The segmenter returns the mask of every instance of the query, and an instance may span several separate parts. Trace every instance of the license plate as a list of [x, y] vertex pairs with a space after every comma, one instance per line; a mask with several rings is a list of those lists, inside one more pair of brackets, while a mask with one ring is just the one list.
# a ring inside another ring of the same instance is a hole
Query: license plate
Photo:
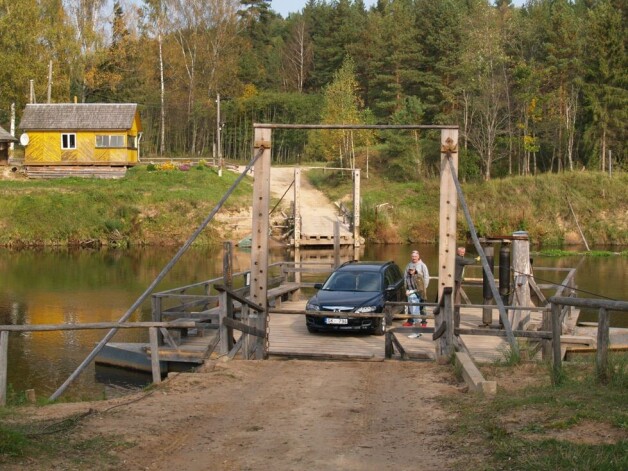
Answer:
[[348, 324], [348, 319], [346, 318], [326, 318], [325, 322], [327, 323], [325, 324], [335, 324], [344, 325]]

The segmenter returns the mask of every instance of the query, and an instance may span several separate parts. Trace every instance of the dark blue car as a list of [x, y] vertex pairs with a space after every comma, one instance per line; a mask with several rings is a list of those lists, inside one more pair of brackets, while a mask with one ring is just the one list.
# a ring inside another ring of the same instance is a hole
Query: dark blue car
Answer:
[[[405, 295], [402, 272], [394, 262], [362, 262], [352, 261], [342, 265], [332, 273], [324, 283], [314, 285], [319, 291], [307, 302], [306, 311], [345, 313], [348, 315], [340, 317], [336, 316], [331, 317], [306, 315], [306, 325], [309, 332], [330, 331], [360, 331], [383, 335], [386, 328], [386, 324], [391, 322], [395, 312], [403, 312], [403, 306], [385, 306], [386, 301], [401, 302], [405, 301]], [[385, 317], [351, 317], [352, 313], [385, 313]]]

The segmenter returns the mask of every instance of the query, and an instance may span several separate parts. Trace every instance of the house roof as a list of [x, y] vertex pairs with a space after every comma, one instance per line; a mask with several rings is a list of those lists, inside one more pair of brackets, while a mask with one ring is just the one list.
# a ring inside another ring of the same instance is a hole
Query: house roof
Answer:
[[16, 140], [11, 134], [1, 127], [0, 128], [0, 141], [4, 142], [7, 141], [16, 141]]
[[22, 130], [125, 130], [131, 129], [137, 108], [137, 104], [106, 104], [99, 103], [95, 104], [27, 104], [19, 126]]

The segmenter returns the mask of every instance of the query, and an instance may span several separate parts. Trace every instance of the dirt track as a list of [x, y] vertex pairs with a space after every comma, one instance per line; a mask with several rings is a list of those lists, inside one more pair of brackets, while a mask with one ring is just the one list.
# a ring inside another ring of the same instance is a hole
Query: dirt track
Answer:
[[[161, 470], [436, 470], [452, 469], [452, 455], [444, 426], [444, 413], [434, 399], [440, 396], [459, 393], [448, 368], [431, 363], [391, 361], [384, 362], [236, 361], [224, 363], [219, 361], [206, 365], [204, 372], [174, 375], [154, 391], [102, 402], [55, 405], [37, 410], [37, 416], [58, 417], [91, 409], [98, 411], [84, 419], [79, 427], [72, 432], [70, 439], [121, 436], [133, 446], [121, 446], [115, 453], [117, 462], [100, 469]], [[36, 469], [81, 469], [63, 461], [49, 464], [37, 463]]]

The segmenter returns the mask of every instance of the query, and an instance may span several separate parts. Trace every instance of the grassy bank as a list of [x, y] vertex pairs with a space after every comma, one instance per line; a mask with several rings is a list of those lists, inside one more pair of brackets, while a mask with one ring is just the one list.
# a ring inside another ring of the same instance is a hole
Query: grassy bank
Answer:
[[544, 364], [525, 364], [513, 367], [499, 366], [483, 366], [483, 375], [489, 379], [497, 379], [498, 393], [494, 399], [487, 399], [480, 395], [469, 394], [443, 400], [451, 415], [450, 427], [452, 443], [464, 458], [459, 461], [459, 469], [480, 470], [511, 470], [534, 471], [542, 469], [553, 470], [613, 470], [628, 469], [628, 414], [625, 406], [628, 399], [628, 374], [625, 354], [616, 354], [613, 358], [615, 373], [611, 384], [603, 385], [596, 383], [592, 358], [563, 363], [566, 377], [562, 385], [557, 387], [550, 385], [549, 367]]
[[[515, 177], [476, 183], [463, 183], [462, 187], [476, 229], [481, 236], [507, 235], [519, 230], [528, 231], [534, 244], [557, 246], [583, 243], [574, 217], [569, 207], [570, 203], [589, 245], [628, 245], [628, 173], [615, 173], [612, 178], [598, 172], [574, 172], [559, 174], [544, 174], [532, 177]], [[363, 235], [373, 241], [400, 242], [435, 242], [438, 238], [440, 182], [436, 179], [405, 183], [383, 180], [372, 171], [368, 179], [362, 171], [361, 188], [362, 199], [361, 230]], [[310, 171], [312, 183], [336, 200], [351, 193], [351, 180], [349, 176]], [[458, 210], [458, 240], [466, 240], [468, 233], [468, 227], [461, 208]]]
[[[147, 171], [145, 166], [130, 169], [126, 178], [119, 180], [103, 180], [72, 178], [53, 180], [0, 180], [0, 246], [60, 245], [181, 245], [207, 215], [238, 176], [227, 171], [219, 178], [214, 169], [193, 167], [189, 170]], [[589, 245], [628, 245], [628, 173], [616, 173], [612, 178], [597, 172], [575, 172], [567, 174], [545, 174], [535, 177], [516, 177], [479, 183], [463, 183], [463, 189], [476, 228], [481, 236], [508, 235], [517, 230], [527, 230], [534, 244], [554, 247], [583, 243], [569, 206], [570, 202]], [[391, 243], [436, 242], [438, 238], [440, 185], [437, 179], [405, 183], [384, 180], [371, 170], [368, 180], [362, 171], [361, 192], [361, 232], [369, 241]], [[307, 174], [314, 184], [335, 200], [348, 199], [351, 192], [351, 180], [348, 174], [311, 171]], [[251, 184], [244, 181], [227, 203], [222, 213], [250, 207]], [[215, 221], [199, 238], [199, 243], [208, 244], [225, 239], [225, 227]], [[460, 208], [458, 214], [458, 240], [466, 240], [469, 229]]]
[[[54, 245], [124, 245], [135, 244], [158, 245], [178, 245], [189, 237], [234, 182], [238, 175], [232, 172], [225, 172], [220, 178], [214, 169], [199, 165], [186, 170], [148, 171], [146, 167], [136, 167], [129, 170], [125, 178], [118, 180], [71, 178], [51, 180], [0, 180], [0, 245], [9, 246]], [[227, 211], [250, 205], [251, 184], [245, 180], [228, 200], [223, 211]], [[198, 238], [198, 243], [220, 242], [220, 225], [212, 223]]]

